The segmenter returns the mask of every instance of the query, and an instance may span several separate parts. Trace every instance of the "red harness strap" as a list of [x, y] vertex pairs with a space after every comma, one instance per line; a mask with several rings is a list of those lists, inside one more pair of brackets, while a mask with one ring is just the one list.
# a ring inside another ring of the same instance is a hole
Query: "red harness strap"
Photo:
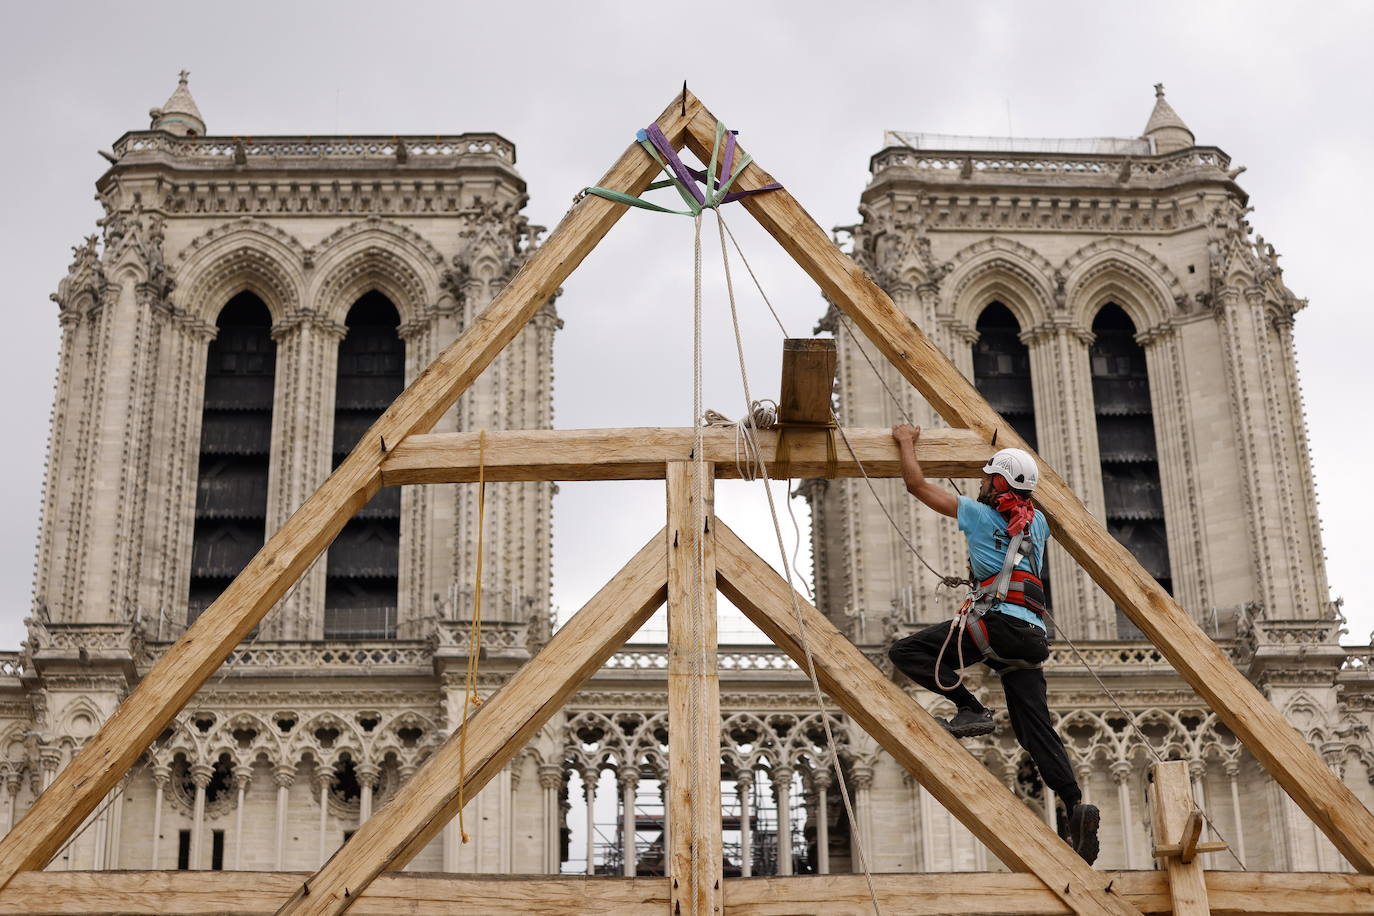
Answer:
[[[1045, 608], [1043, 583], [1040, 578], [1025, 570], [1015, 569], [1011, 572], [1007, 593], [1003, 601], [1025, 607], [1038, 615], [1043, 615]], [[997, 578], [997, 574], [981, 582], [980, 586], [986, 588], [992, 586]]]

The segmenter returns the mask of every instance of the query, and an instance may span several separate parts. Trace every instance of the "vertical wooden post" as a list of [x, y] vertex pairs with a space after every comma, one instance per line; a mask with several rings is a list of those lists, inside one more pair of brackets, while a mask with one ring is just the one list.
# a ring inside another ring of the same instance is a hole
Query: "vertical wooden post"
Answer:
[[695, 463], [675, 460], [667, 465], [667, 549], [669, 765], [669, 840], [670, 916], [720, 916], [723, 911], [723, 859], [721, 850], [719, 704], [717, 668], [716, 581], [713, 506], [714, 467], [706, 463], [699, 479]]
[[[1187, 763], [1183, 761], [1169, 761], [1155, 764], [1153, 768], [1154, 778], [1150, 793], [1154, 836], [1157, 854], [1160, 847], [1187, 846], [1187, 830], [1197, 810], [1193, 798]], [[1164, 856], [1167, 865], [1172, 912], [1177, 916], [1206, 916], [1209, 912], [1205, 875], [1201, 858], [1185, 854], [1181, 848], [1179, 854]]]

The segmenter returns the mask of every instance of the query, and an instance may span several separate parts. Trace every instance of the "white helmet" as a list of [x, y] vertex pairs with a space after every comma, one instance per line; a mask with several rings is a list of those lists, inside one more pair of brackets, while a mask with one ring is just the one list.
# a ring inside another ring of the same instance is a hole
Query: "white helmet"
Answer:
[[1034, 490], [1038, 482], [1038, 469], [1034, 460], [1028, 452], [1019, 448], [1005, 448], [995, 453], [986, 466], [982, 468], [983, 473], [1001, 475], [1011, 488], [1028, 492]]

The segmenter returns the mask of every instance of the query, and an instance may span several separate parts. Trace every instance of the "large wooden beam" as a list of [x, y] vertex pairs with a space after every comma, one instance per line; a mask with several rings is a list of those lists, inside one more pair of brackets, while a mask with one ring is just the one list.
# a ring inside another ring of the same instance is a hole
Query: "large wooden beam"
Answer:
[[[616, 429], [487, 431], [484, 473], [487, 481], [664, 479], [667, 462], [689, 460], [695, 435], [691, 428], [628, 428]], [[479, 432], [413, 435], [392, 449], [381, 466], [383, 486], [477, 481], [478, 477]], [[931, 477], [976, 477], [993, 450], [978, 434], [967, 430], [924, 429], [917, 450], [924, 469]], [[898, 452], [888, 430], [845, 429], [853, 455], [837, 433], [835, 474], [840, 477], [899, 477]], [[822, 434], [788, 433], [788, 475], [799, 478], [824, 476], [828, 468], [828, 451]], [[704, 459], [714, 465], [716, 479], [739, 478], [737, 437], [734, 428], [703, 429]], [[778, 430], [761, 430], [756, 435], [762, 457], [774, 476], [782, 472], [777, 460]]]
[[[364, 823], [315, 875], [296, 885], [290, 899], [277, 912], [283, 916], [320, 916], [344, 913], [357, 899], [357, 895], [384, 871], [401, 869], [457, 814], [459, 781], [470, 799], [511, 759], [566, 701], [663, 603], [668, 589], [664, 532], [651, 539], [578, 613], [556, 632], [540, 653], [526, 664], [423, 764], [378, 813]], [[466, 774], [462, 768], [461, 731], [467, 729]]]
[[718, 582], [723, 593], [806, 671], [807, 661], [803, 640], [809, 645], [821, 686], [842, 709], [903, 766], [1008, 867], [1033, 874], [1076, 914], [1134, 914], [1138, 912], [1118, 895], [1104, 890], [1107, 883], [979, 762], [974, 759], [940, 724], [869, 661], [843, 634], [718, 519], [716, 533]]
[[[500, 352], [514, 338], [625, 211], [623, 206], [591, 195], [574, 206], [551, 235], [468, 330], [440, 354], [375, 423], [344, 462], [267, 543], [227, 589], [164, 656], [0, 844], [0, 889], [20, 870], [42, 868], [233, 649], [286, 592], [381, 485], [380, 467], [386, 451], [412, 434], [427, 432]], [[649, 185], [659, 167], [633, 142], [601, 181], [601, 186], [639, 194]], [[671, 142], [680, 143], [686, 124], [700, 104], [675, 99], [657, 122]]]
[[695, 462], [673, 461], [667, 468], [667, 523], [665, 534], [667, 563], [669, 768], [668, 791], [668, 872], [672, 914], [718, 916], [722, 913], [723, 854], [722, 849], [719, 683], [717, 672], [717, 635], [713, 501], [714, 477], [709, 463], [698, 469]]
[[1150, 792], [1152, 818], [1151, 827], [1157, 846], [1177, 844], [1182, 847], [1180, 854], [1164, 856], [1169, 882], [1169, 892], [1174, 916], [1205, 916], [1209, 913], [1205, 872], [1200, 859], [1188, 854], [1187, 846], [1195, 846], [1201, 825], [1193, 795], [1188, 763], [1180, 760], [1157, 763], [1152, 767], [1153, 779]]
[[[298, 886], [302, 876], [294, 873], [158, 871], [75, 872], [23, 872], [10, 885], [19, 894], [0, 896], [0, 916], [109, 916], [270, 916], [282, 898]], [[351, 916], [545, 916], [636, 916], [665, 912], [669, 899], [667, 878], [592, 878], [577, 876], [478, 876], [387, 872], [362, 891]], [[916, 916], [1069, 916], [1073, 912], [1032, 875], [997, 873], [875, 874], [874, 880], [883, 914]], [[1208, 872], [1207, 886], [1212, 916], [1320, 916], [1370, 912], [1374, 902], [1374, 879], [1364, 875], [1317, 873]], [[724, 881], [726, 916], [854, 916], [872, 911], [864, 876], [844, 874], [789, 877], [733, 878]], [[1145, 914], [1163, 916], [1171, 911], [1166, 877], [1161, 871], [1103, 872], [1102, 879]]]
[[[1047, 463], [1040, 461], [1041, 474], [1035, 497], [1054, 525], [1055, 538], [1162, 653], [1358, 870], [1374, 874], [1374, 815], [1243, 675], [1178, 604], [1102, 526]], [[952, 426], [974, 430], [988, 442], [997, 433], [999, 445], [1029, 448], [939, 349], [854, 261], [845, 255], [785, 189], [744, 198], [742, 204]], [[690, 125], [687, 144], [698, 156], [709, 155], [717, 121], [704, 107]], [[742, 189], [758, 188], [774, 179], [753, 162], [736, 184]]]

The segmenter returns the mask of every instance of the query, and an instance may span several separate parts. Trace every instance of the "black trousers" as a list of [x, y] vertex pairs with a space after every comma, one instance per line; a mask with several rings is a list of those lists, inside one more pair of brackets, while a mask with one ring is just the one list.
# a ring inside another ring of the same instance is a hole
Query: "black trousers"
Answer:
[[[1018, 743], [1028, 752], [1045, 782], [1071, 809], [1082, 797], [1061, 739], [1053, 728], [1048, 709], [1046, 683], [1042, 668], [1012, 668], [984, 658], [971, 637], [966, 633], [961, 637], [965, 665], [982, 663], [999, 672], [1006, 700], [1010, 722]], [[962, 685], [945, 691], [935, 681], [948, 685], [956, 682], [959, 651], [956, 639], [950, 639], [937, 672], [936, 659], [954, 621], [934, 625], [893, 643], [888, 653], [897, 668], [921, 686], [949, 697], [959, 708], [979, 708], [976, 698]], [[1049, 655], [1049, 642], [1043, 631], [1027, 622], [994, 611], [983, 616], [992, 649], [1001, 657], [1042, 663]]]

